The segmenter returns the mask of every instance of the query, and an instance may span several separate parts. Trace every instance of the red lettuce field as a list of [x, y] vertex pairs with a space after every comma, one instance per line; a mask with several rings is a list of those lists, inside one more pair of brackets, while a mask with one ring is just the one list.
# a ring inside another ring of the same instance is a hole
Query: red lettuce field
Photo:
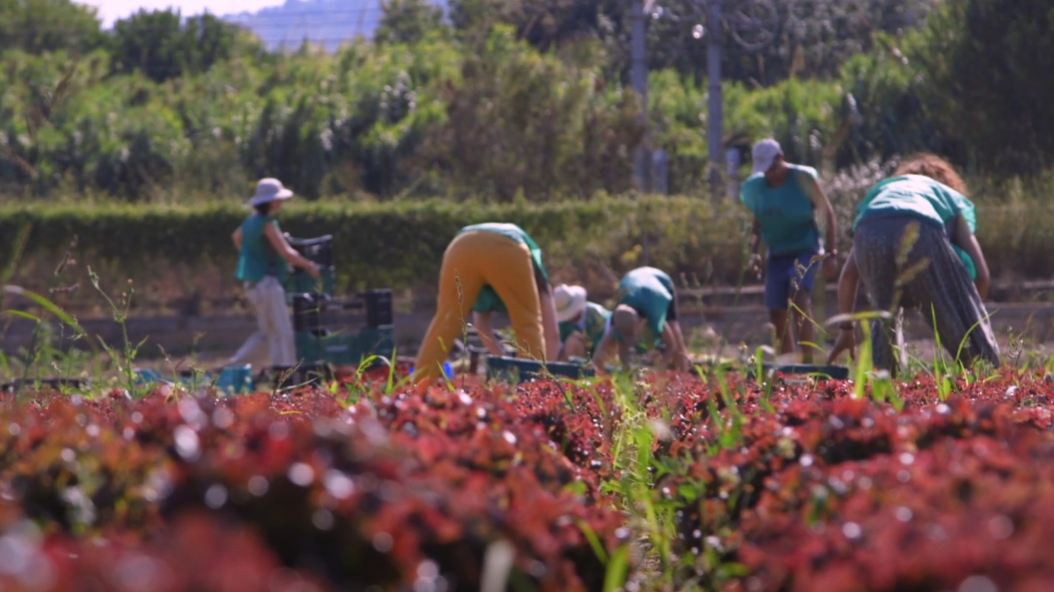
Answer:
[[358, 377], [336, 387], [220, 399], [159, 391], [135, 401], [116, 391], [95, 400], [45, 393], [0, 404], [0, 589], [24, 591], [200, 591], [235, 592], [525, 590], [719, 590], [733, 592], [1042, 591], [1054, 587], [1054, 418], [1050, 406], [1054, 385], [1042, 377], [1009, 370], [985, 380], [960, 378], [945, 401], [929, 376], [896, 385], [898, 405], [854, 397], [851, 382], [776, 382], [766, 388], [737, 376], [701, 379], [687, 375], [587, 384], [537, 382], [516, 387], [455, 380], [456, 390], [436, 389], [423, 398]]

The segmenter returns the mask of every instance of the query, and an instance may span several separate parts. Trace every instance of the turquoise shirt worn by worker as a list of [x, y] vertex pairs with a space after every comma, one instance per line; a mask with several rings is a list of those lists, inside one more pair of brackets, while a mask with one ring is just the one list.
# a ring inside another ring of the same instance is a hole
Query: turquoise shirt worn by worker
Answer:
[[[535, 271], [548, 281], [548, 275], [542, 261], [542, 252], [540, 248], [527, 233], [515, 224], [503, 223], [483, 223], [463, 228], [458, 234], [476, 231], [495, 232], [528, 246]], [[489, 285], [484, 285], [476, 299], [472, 311], [481, 313], [492, 312], [507, 313], [507, 308], [498, 296], [495, 290]]]
[[239, 280], [252, 283], [257, 283], [269, 275], [278, 276], [280, 264], [277, 254], [264, 233], [267, 224], [271, 224], [278, 230], [278, 223], [274, 218], [255, 213], [245, 220], [241, 227], [242, 239], [236, 276]]
[[[858, 215], [853, 225], [854, 232], [862, 220], [882, 217], [901, 216], [912, 217], [941, 229], [950, 237], [953, 229], [950, 225], [957, 216], [963, 215], [972, 233], [976, 232], [976, 210], [971, 201], [959, 192], [929, 177], [917, 175], [904, 175], [882, 181], [871, 189], [857, 209]], [[968, 254], [957, 245], [951, 244], [972, 279], [976, 279], [976, 266]]]
[[770, 255], [788, 255], [819, 252], [821, 246], [819, 233], [815, 221], [815, 208], [807, 188], [819, 178], [815, 169], [799, 165], [786, 164], [790, 171], [786, 180], [780, 187], [770, 187], [763, 173], [754, 174], [743, 183], [741, 190], [741, 199], [758, 220], [762, 239], [767, 246]]
[[611, 312], [599, 304], [588, 302], [584, 312], [579, 320], [558, 323], [561, 343], [565, 342], [570, 335], [577, 331], [582, 332], [586, 342], [587, 353], [591, 356], [606, 332], [610, 324]]
[[[632, 308], [646, 320], [646, 329], [657, 338], [662, 335], [670, 305], [673, 301], [674, 288], [672, 280], [664, 271], [651, 267], [642, 267], [627, 273], [620, 283], [617, 299], [618, 305], [626, 305]], [[616, 331], [615, 338], [621, 341], [621, 337]]]

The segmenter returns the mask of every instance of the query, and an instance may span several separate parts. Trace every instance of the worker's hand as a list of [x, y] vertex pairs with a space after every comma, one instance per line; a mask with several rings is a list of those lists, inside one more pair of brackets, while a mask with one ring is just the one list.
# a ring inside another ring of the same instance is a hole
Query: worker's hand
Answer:
[[975, 286], [982, 301], [986, 300], [988, 296], [989, 286], [989, 282], [986, 280], [977, 279], [979, 280], [975, 280]]
[[318, 279], [320, 276], [320, 268], [316, 263], [312, 262], [310, 266], [307, 269], [308, 274], [314, 279]]
[[856, 351], [855, 328], [850, 329], [840, 329], [833, 348], [828, 358], [828, 364], [833, 364], [842, 353], [848, 352], [851, 360], [856, 360]]
[[838, 259], [836, 253], [831, 253], [824, 258], [823, 265], [825, 276], [829, 281], [837, 278], [839, 270], [838, 267]]
[[749, 267], [750, 273], [759, 278], [761, 277], [762, 269], [761, 267], [762, 261], [761, 255], [757, 253], [753, 253], [750, 258], [749, 263]]

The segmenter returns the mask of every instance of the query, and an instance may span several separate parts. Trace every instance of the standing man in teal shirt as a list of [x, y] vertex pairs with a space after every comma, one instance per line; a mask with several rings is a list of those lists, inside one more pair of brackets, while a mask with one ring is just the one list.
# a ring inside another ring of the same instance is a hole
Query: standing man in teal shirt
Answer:
[[663, 360], [663, 367], [687, 371], [690, 367], [690, 361], [683, 335], [678, 321], [677, 292], [672, 280], [664, 271], [651, 267], [643, 267], [631, 271], [621, 280], [617, 298], [618, 304], [612, 314], [610, 325], [595, 350], [593, 362], [598, 371], [603, 369], [603, 354], [614, 340], [618, 345], [619, 357], [623, 365], [628, 366], [631, 349], [640, 341], [641, 333], [645, 332], [653, 339], [659, 338], [666, 348]]
[[[811, 293], [817, 268], [822, 265], [826, 278], [833, 279], [837, 273], [837, 251], [835, 245], [837, 227], [833, 209], [818, 183], [818, 175], [815, 169], [786, 162], [780, 146], [775, 140], [767, 139], [757, 143], [753, 149], [753, 174], [742, 184], [741, 199], [753, 214], [751, 269], [755, 273], [760, 273], [759, 241], [764, 241], [768, 249], [768, 259], [765, 271], [764, 301], [775, 329], [779, 354], [794, 353], [794, 347], [788, 313], [790, 302], [795, 306], [795, 324], [802, 350], [802, 362], [811, 363], [813, 353], [806, 344], [815, 341], [815, 326], [804, 318], [813, 316]], [[826, 228], [822, 242], [816, 219], [818, 212], [825, 218]]]

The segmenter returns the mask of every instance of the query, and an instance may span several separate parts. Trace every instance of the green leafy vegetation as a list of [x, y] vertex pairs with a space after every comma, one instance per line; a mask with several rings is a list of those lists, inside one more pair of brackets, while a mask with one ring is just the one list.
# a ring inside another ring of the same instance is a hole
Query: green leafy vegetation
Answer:
[[[182, 199], [194, 193], [220, 199], [242, 196], [259, 176], [277, 176], [305, 197], [471, 197], [488, 201], [583, 199], [630, 190], [632, 153], [646, 140], [634, 93], [628, 87], [626, 6], [609, 2], [505, 3], [469, 0], [452, 3], [451, 25], [421, 0], [388, 2], [375, 42], [354, 40], [332, 55], [306, 45], [291, 53], [267, 52], [253, 36], [211, 16], [184, 19], [174, 12], [139, 12], [104, 33], [91, 10], [57, 0], [2, 3], [0, 73], [0, 193], [21, 197], [104, 196], [135, 202]], [[1035, 173], [1046, 167], [1054, 150], [1040, 130], [1049, 129], [1051, 51], [1044, 51], [1054, 25], [1043, 0], [1026, 0], [1004, 10], [991, 0], [949, 0], [933, 10], [933, 3], [800, 1], [779, 9], [779, 41], [756, 55], [727, 48], [725, 96], [727, 142], [745, 151], [760, 136], [775, 135], [792, 161], [838, 169], [926, 149], [939, 151], [979, 174]], [[706, 156], [706, 82], [699, 74], [703, 44], [690, 33], [699, 16], [675, 2], [664, 8], [682, 20], [658, 19], [650, 23], [652, 66], [648, 113], [649, 145], [670, 153], [669, 186], [672, 193], [700, 193]]]

